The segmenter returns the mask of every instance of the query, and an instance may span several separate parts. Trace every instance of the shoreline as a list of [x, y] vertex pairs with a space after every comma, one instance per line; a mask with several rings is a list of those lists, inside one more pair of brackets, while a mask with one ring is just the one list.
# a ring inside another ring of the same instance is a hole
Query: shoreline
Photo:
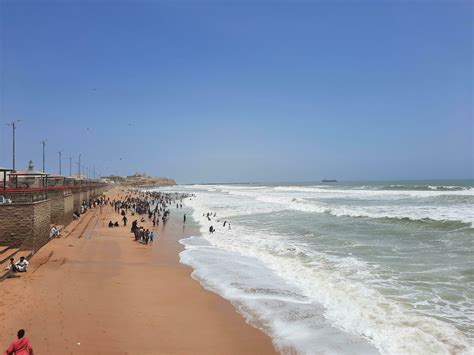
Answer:
[[[187, 253], [183, 255], [183, 262], [195, 268], [195, 275], [205, 287], [222, 295], [238, 307], [243, 304], [243, 312], [252, 323], [254, 314], [264, 322], [265, 332], [271, 335], [278, 350], [286, 353], [286, 344], [298, 352], [322, 352], [356, 354], [383, 353], [400, 353], [410, 349], [416, 351], [466, 353], [472, 346], [469, 318], [465, 313], [463, 299], [467, 298], [471, 290], [464, 267], [470, 264], [464, 249], [469, 246], [473, 229], [457, 221], [467, 216], [473, 188], [447, 185], [439, 186], [398, 185], [381, 188], [379, 184], [342, 186], [336, 190], [302, 186], [199, 186], [163, 191], [184, 191], [199, 197], [185, 203], [195, 211], [193, 218], [200, 223], [203, 238], [186, 240]], [[437, 216], [445, 212], [445, 226], [428, 221], [411, 222], [410, 217]], [[448, 278], [457, 280], [450, 285], [459, 298], [453, 299], [438, 285]], [[328, 213], [321, 200], [335, 210], [345, 210], [339, 214]], [[441, 303], [419, 302], [420, 298], [436, 297]], [[407, 255], [418, 257], [416, 264], [407, 263]], [[221, 223], [226, 220], [233, 225], [230, 231]], [[213, 224], [216, 233], [206, 232]], [[347, 213], [357, 209], [357, 216]], [[434, 195], [439, 203], [431, 203]], [[204, 214], [210, 210], [211, 220]], [[389, 217], [382, 219], [380, 213]]]
[[[185, 248], [177, 242], [198, 232], [191, 218], [184, 229], [181, 222], [182, 215], [172, 208], [171, 217], [165, 228], [160, 224], [155, 244], [146, 246], [133, 242], [129, 227], [107, 228], [108, 219], [120, 220], [111, 206], [104, 206], [101, 215], [98, 207], [86, 213], [79, 221], [69, 224], [65, 229], [64, 236], [47, 244], [31, 259], [29, 272], [0, 283], [0, 345], [6, 348], [19, 329], [24, 327], [36, 353], [60, 354], [69, 353], [77, 354], [190, 353], [220, 353], [235, 354], [250, 353], [269, 354], [277, 353], [269, 336], [247, 323], [229, 301], [203, 288], [199, 282], [191, 277], [193, 269], [180, 263], [179, 254]], [[116, 190], [108, 192], [108, 197], [117, 194]], [[150, 228], [151, 224], [147, 219], [144, 225]]]

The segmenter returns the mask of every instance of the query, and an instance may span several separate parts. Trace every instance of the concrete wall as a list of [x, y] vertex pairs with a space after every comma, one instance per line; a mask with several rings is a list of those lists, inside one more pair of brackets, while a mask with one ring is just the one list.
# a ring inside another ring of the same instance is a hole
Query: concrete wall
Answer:
[[48, 195], [51, 201], [51, 224], [64, 225], [68, 224], [72, 220], [73, 204], [73, 196], [71, 190], [60, 190], [58, 191], [50, 192]]
[[48, 192], [48, 198], [50, 199], [51, 207], [51, 214], [50, 223], [53, 224], [61, 224], [64, 212], [64, 198], [62, 192], [63, 191], [50, 191], [52, 192]]
[[43, 201], [25, 204], [18, 204], [0, 205], [0, 245], [5, 245], [13, 247], [36, 251], [49, 241], [51, 204], [50, 200]]
[[80, 210], [80, 206], [82, 202], [82, 195], [80, 191], [76, 190], [73, 193], [73, 211], [78, 211]]
[[72, 193], [71, 195], [65, 196], [64, 199], [64, 209], [63, 222], [62, 224], [66, 226], [68, 224], [73, 220], [73, 216], [72, 215], [74, 210], [73, 206], [74, 200]]
[[5, 246], [19, 247], [28, 235], [33, 235], [33, 222], [34, 218], [33, 213], [33, 203], [25, 203], [23, 204], [14, 204], [0, 205], [0, 245]]
[[24, 243], [23, 249], [28, 250], [32, 250], [35, 252], [37, 251], [50, 240], [50, 218], [51, 206], [50, 199], [42, 202], [36, 203], [34, 205], [34, 232], [32, 238], [27, 238]]

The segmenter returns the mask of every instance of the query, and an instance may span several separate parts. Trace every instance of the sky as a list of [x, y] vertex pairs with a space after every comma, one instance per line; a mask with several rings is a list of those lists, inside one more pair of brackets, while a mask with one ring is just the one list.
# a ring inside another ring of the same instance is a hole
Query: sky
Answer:
[[5, 123], [20, 119], [16, 131], [17, 169], [25, 169], [31, 158], [39, 171], [42, 164], [42, 140], [46, 139], [46, 171], [58, 173], [59, 151], [63, 150], [63, 173], [69, 173], [69, 155], [76, 172], [79, 152], [85, 165], [103, 175], [141, 172], [174, 178], [180, 183], [266, 181], [316, 181], [323, 178], [336, 178], [340, 180], [465, 179], [474, 178], [473, 113], [473, 5], [471, 1], [356, 1], [203, 1], [43, 1], [0, 0], [0, 166], [12, 167], [12, 129]]

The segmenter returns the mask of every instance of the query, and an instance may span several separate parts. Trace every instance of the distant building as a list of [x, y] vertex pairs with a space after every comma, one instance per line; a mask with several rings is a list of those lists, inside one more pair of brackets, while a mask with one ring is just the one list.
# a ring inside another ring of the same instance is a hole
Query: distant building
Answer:
[[34, 165], [31, 159], [28, 164], [28, 170], [17, 170], [9, 174], [9, 184], [13, 187], [24, 188], [37, 187], [41, 187], [45, 186], [45, 179], [48, 174], [43, 172], [34, 170]]

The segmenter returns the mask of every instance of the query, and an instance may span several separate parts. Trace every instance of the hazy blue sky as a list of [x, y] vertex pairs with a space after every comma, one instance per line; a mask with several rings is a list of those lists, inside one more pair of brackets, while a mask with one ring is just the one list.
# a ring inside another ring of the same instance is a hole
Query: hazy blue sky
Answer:
[[[173, 177], [180, 182], [222, 181], [306, 181], [329, 177], [344, 179], [386, 179], [473, 178], [473, 9], [471, 1], [233, 1], [39, 1], [1, 0], [1, 57], [0, 166], [11, 166], [11, 130], [4, 122], [22, 118], [17, 131], [17, 168], [25, 168], [30, 158], [41, 168], [41, 140], [47, 138], [47, 170], [58, 171], [58, 150], [65, 149], [64, 156], [82, 154], [85, 164], [105, 173], [129, 174], [138, 171]], [[68, 161], [64, 158], [63, 167], [68, 171]]]

